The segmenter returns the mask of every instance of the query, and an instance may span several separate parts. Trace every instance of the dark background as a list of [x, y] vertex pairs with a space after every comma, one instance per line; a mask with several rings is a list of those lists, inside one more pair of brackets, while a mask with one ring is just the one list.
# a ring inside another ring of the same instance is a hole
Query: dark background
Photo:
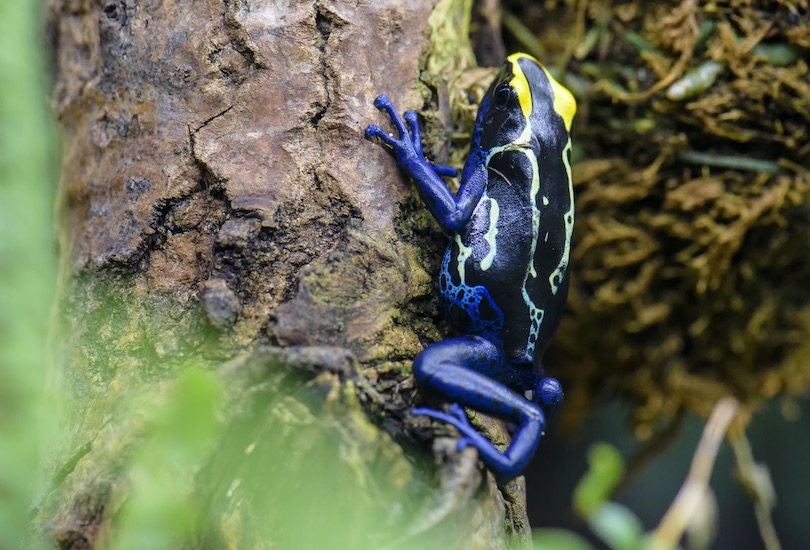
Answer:
[[[587, 470], [586, 456], [589, 447], [596, 442], [608, 442], [619, 449], [627, 462], [641, 445], [630, 433], [626, 410], [616, 403], [606, 403], [574, 434], [563, 434], [553, 425], [541, 443], [527, 476], [529, 514], [532, 527], [564, 527], [585, 534], [590, 541], [596, 542], [572, 511], [571, 498], [575, 486]], [[755, 416], [747, 432], [756, 462], [768, 466], [778, 500], [772, 514], [776, 531], [784, 549], [806, 548], [810, 540], [810, 516], [808, 512], [810, 437], [810, 400], [784, 402], [776, 400]], [[654, 459], [614, 496], [614, 500], [627, 505], [641, 520], [646, 531], [654, 529], [670, 505], [687, 474], [704, 425], [704, 420], [691, 415], [685, 419], [677, 440], [665, 451]], [[723, 443], [710, 480], [718, 502], [717, 538], [711, 548], [747, 550], [763, 548], [752, 504], [735, 478], [735, 457], [728, 443]], [[797, 407], [801, 414], [794, 420], [787, 420], [782, 412], [783, 406]]]

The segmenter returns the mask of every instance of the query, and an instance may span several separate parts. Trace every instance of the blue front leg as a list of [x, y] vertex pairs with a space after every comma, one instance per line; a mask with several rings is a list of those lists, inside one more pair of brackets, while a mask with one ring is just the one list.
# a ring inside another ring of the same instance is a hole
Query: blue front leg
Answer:
[[375, 100], [374, 105], [387, 112], [398, 133], [398, 137], [391, 136], [376, 125], [370, 125], [366, 131], [367, 138], [378, 137], [391, 149], [400, 167], [414, 182], [421, 197], [432, 214], [446, 234], [456, 234], [465, 227], [484, 192], [487, 180], [487, 170], [483, 163], [471, 169], [465, 167], [464, 178], [456, 195], [452, 194], [440, 176], [451, 175], [452, 168], [431, 165], [423, 156], [419, 129], [416, 113], [410, 110], [406, 114], [407, 124], [393, 106], [388, 98], [383, 95]]
[[[506, 365], [501, 351], [493, 344], [484, 338], [477, 336], [468, 336], [439, 342], [428, 347], [416, 357], [413, 366], [414, 375], [417, 381], [453, 403], [450, 414], [427, 408], [414, 409], [413, 413], [432, 417], [451, 424], [461, 432], [458, 449], [471, 446], [477, 449], [482, 460], [501, 480], [508, 481], [520, 475], [532, 458], [544, 429], [547, 418], [540, 406], [529, 401], [503, 384], [488, 376], [483, 372], [507, 371], [514, 367]], [[470, 425], [461, 406], [467, 407], [509, 422], [517, 427], [509, 447], [502, 453], [489, 440]], [[547, 383], [542, 381], [537, 388]]]

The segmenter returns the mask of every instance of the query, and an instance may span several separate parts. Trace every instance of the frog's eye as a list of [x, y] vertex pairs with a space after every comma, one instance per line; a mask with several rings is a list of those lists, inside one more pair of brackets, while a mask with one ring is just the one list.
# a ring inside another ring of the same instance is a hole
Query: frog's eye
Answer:
[[497, 109], [501, 110], [505, 110], [507, 107], [510, 99], [511, 93], [511, 88], [508, 83], [504, 83], [499, 86], [496, 90], [495, 95], [495, 105]]

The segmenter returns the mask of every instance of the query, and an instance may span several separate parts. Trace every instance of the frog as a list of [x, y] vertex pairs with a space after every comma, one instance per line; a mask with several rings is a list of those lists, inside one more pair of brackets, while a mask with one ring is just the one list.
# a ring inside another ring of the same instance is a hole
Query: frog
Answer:
[[[449, 403], [447, 410], [420, 406], [410, 411], [451, 425], [459, 431], [458, 452], [471, 446], [499, 482], [508, 482], [522, 474], [533, 457], [548, 422], [563, 402], [563, 389], [558, 379], [546, 376], [542, 356], [557, 329], [567, 301], [571, 247], [575, 215], [571, 163], [571, 128], [577, 105], [571, 92], [554, 79], [546, 67], [527, 53], [510, 54], [480, 102], [467, 159], [462, 169], [458, 190], [453, 194], [443, 178], [459, 175], [454, 168], [429, 162], [424, 156], [417, 111], [409, 110], [401, 116], [387, 96], [379, 95], [373, 105], [387, 113], [398, 135], [389, 134], [374, 123], [366, 128], [365, 138], [381, 142], [391, 153], [402, 172], [410, 178], [424, 204], [449, 240], [439, 268], [438, 286], [440, 307], [460, 334], [428, 345], [414, 358], [412, 369], [417, 385]], [[503, 420], [512, 428], [512, 439], [502, 451], [471, 424], [465, 409]]]

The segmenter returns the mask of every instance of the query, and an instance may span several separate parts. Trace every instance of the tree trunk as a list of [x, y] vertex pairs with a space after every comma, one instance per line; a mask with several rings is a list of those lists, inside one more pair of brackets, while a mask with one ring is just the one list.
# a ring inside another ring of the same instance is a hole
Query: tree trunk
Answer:
[[[416, 395], [408, 365], [425, 343], [440, 339], [433, 279], [444, 242], [436, 226], [382, 147], [364, 141], [365, 126], [382, 121], [371, 101], [386, 92], [398, 107], [436, 110], [447, 101], [440, 72], [421, 72], [438, 51], [436, 21], [460, 21], [451, 65], [467, 58], [465, 2], [389, 1], [359, 5], [339, 0], [302, 2], [129, 0], [50, 0], [50, 30], [55, 52], [54, 107], [64, 135], [60, 201], [62, 331], [58, 342], [60, 391], [64, 399], [64, 430], [49, 464], [53, 485], [37, 507], [35, 531], [66, 548], [148, 545], [150, 532], [167, 546], [328, 548], [403, 547], [499, 548], [529, 540], [522, 482], [499, 486], [478, 464], [474, 449], [456, 454], [452, 439], [436, 437], [432, 423], [407, 415]], [[437, 469], [428, 451], [431, 441], [442, 465]], [[160, 521], [170, 524], [160, 540]]]

